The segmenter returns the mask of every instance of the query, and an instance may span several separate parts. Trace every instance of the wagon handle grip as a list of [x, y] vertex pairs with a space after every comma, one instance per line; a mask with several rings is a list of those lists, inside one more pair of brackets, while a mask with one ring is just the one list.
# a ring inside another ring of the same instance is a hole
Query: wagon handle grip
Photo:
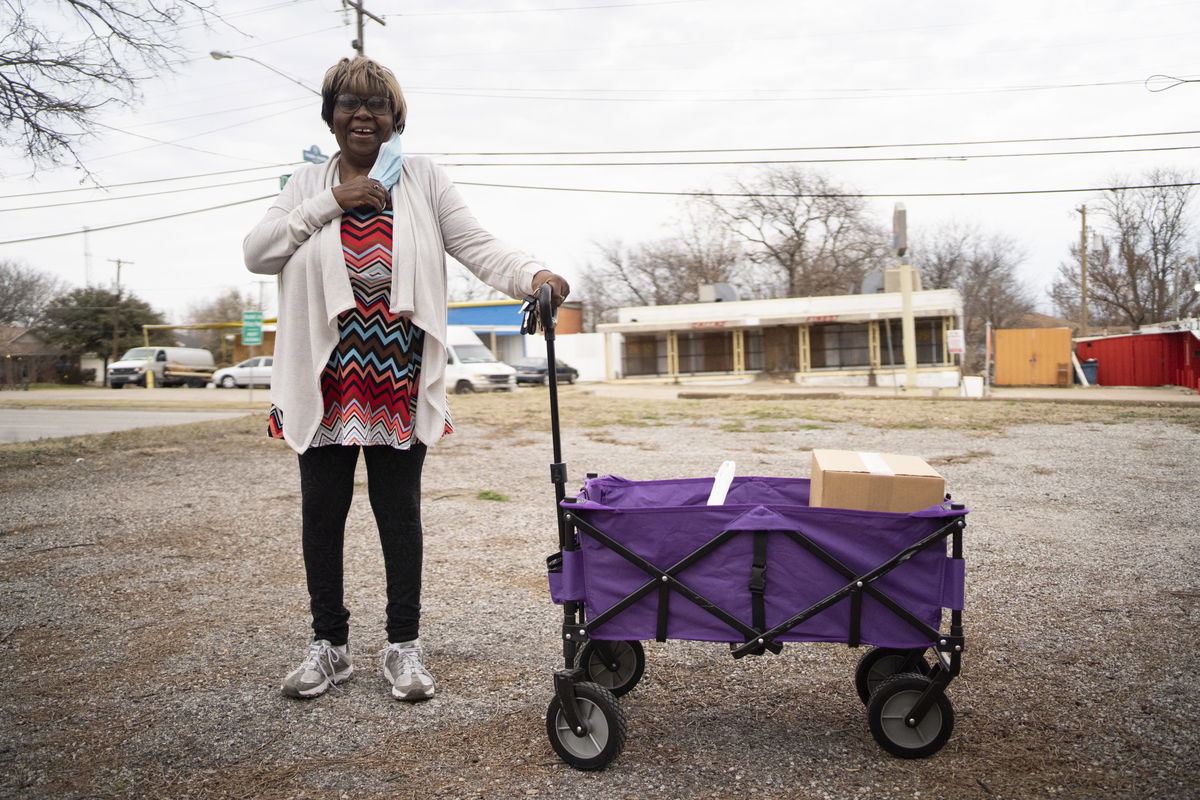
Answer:
[[[558, 400], [556, 359], [554, 342], [555, 316], [552, 295], [552, 287], [547, 283], [540, 287], [537, 302], [537, 315], [546, 339], [547, 361], [547, 376], [551, 421], [554, 463], [558, 465], [562, 463]], [[561, 502], [566, 492], [562, 484], [557, 482], [557, 500]]]

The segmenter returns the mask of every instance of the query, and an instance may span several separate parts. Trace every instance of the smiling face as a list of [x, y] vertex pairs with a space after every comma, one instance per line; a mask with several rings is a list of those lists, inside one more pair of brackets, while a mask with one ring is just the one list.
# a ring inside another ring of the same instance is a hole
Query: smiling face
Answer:
[[382, 144], [392, 136], [403, 130], [407, 114], [407, 108], [403, 93], [393, 73], [378, 63], [362, 56], [352, 59], [344, 58], [327, 71], [323, 85], [321, 115], [335, 136], [341, 155], [341, 164], [350, 170], [350, 175], [367, 173], [373, 165]]
[[381, 113], [374, 113], [369, 109], [364, 97], [359, 99], [365, 100], [352, 112], [346, 111], [341, 102], [335, 104], [331, 126], [343, 158], [356, 168], [369, 170], [374, 163], [381, 146], [393, 133], [394, 115], [390, 107]]

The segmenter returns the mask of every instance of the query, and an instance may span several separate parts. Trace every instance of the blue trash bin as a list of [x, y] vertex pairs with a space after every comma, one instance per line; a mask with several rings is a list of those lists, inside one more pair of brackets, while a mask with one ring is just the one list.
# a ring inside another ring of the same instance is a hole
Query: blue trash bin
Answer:
[[1096, 359], [1086, 359], [1081, 365], [1084, 376], [1090, 385], [1098, 385], [1097, 379], [1098, 371], [1098, 363]]

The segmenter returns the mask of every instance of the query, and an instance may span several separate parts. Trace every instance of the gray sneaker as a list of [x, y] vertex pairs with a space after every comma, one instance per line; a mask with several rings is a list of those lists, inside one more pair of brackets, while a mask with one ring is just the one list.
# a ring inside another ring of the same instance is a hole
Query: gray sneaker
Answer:
[[433, 677], [421, 662], [423, 652], [419, 639], [408, 642], [391, 644], [381, 652], [384, 678], [392, 685], [392, 694], [395, 699], [406, 701], [414, 701], [432, 698], [435, 693], [435, 683]]
[[281, 687], [282, 693], [286, 696], [298, 698], [312, 698], [322, 695], [331, 687], [348, 679], [354, 671], [347, 645], [333, 646], [328, 640], [320, 639], [309, 644], [307, 654], [300, 666], [286, 676]]

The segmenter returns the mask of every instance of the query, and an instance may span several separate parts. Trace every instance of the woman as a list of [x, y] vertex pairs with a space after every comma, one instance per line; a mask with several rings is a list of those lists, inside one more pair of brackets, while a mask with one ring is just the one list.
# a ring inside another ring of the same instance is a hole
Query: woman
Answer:
[[407, 104], [392, 72], [368, 58], [340, 60], [324, 77], [321, 112], [340, 149], [326, 164], [300, 166], [244, 243], [245, 262], [252, 273], [280, 275], [280, 306], [274, 358], [269, 434], [285, 440], [299, 455], [302, 502], [302, 543], [314, 636], [301, 665], [285, 677], [281, 691], [290, 697], [314, 698], [350, 676], [354, 668], [348, 646], [349, 614], [343, 603], [343, 540], [359, 449], [363, 451], [368, 473], [368, 494], [380, 534], [386, 572], [388, 645], [382, 653], [383, 673], [399, 701], [432, 698], [436, 683], [424, 665], [418, 636], [422, 550], [420, 479], [426, 449], [452, 430], [445, 387], [447, 291], [444, 253], [451, 254], [489, 285], [517, 299], [550, 283], [557, 305], [569, 294], [567, 282], [525, 255], [509, 249], [480, 227], [443, 171], [424, 157], [399, 160], [398, 138], [405, 125]]

